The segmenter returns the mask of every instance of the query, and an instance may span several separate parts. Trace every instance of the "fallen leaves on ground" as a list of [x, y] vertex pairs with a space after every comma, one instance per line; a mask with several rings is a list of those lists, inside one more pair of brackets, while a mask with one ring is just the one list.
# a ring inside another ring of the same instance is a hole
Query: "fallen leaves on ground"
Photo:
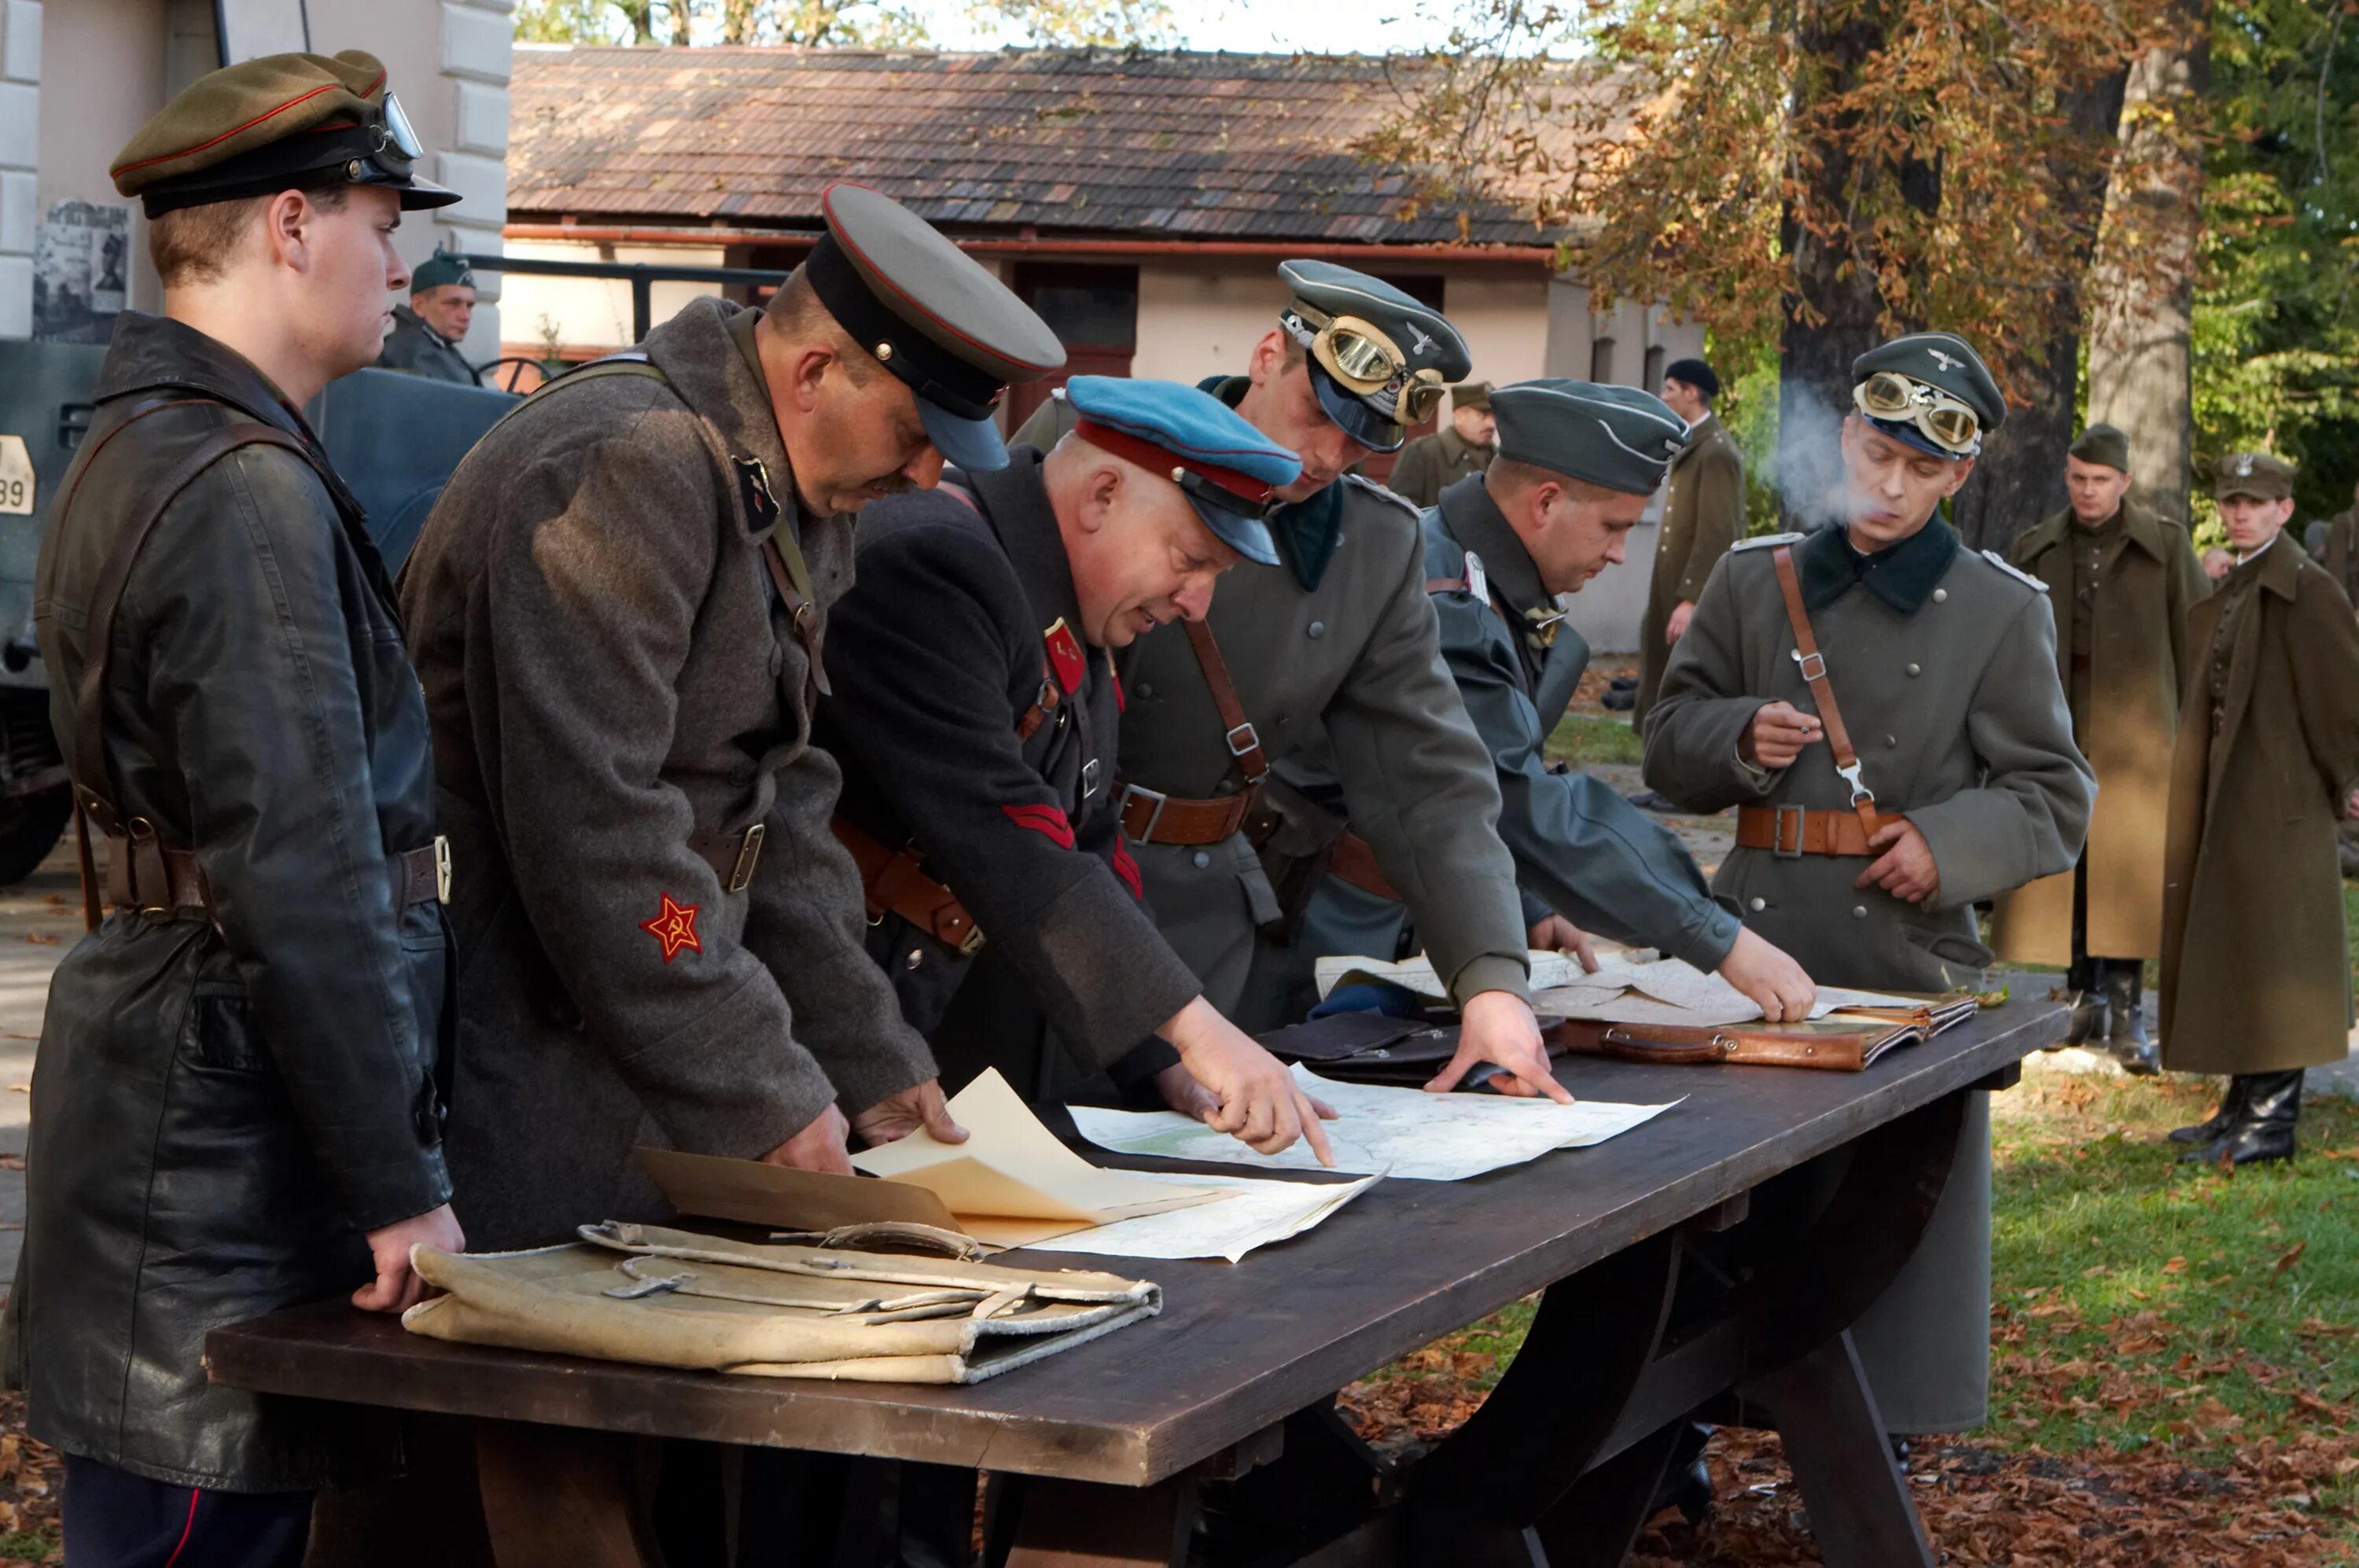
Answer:
[[61, 1461], [54, 1451], [23, 1434], [24, 1401], [21, 1394], [0, 1394], [0, 1568], [54, 1568], [63, 1561], [60, 1532]]

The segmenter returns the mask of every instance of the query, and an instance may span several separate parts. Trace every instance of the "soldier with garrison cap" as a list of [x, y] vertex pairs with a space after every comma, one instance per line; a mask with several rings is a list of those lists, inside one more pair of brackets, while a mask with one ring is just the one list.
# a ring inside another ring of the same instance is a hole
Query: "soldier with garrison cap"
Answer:
[[[1924, 332], [1892, 340], [1854, 362], [1854, 404], [1840, 438], [1846, 482], [1840, 514], [1817, 531], [1744, 541], [1716, 567], [1672, 656], [1646, 736], [1646, 782], [1692, 810], [1739, 808], [1737, 842], [1713, 881], [1755, 928], [1795, 955], [1821, 985], [1930, 992], [1978, 985], [1993, 955], [1975, 938], [1974, 904], [2071, 866], [2079, 855], [2094, 791], [2056, 671], [2054, 626], [2045, 586], [1990, 553], [1966, 550], [1937, 509], [1971, 474], [1984, 438], [2004, 417], [2003, 397], [1976, 353], [1955, 334]], [[1986, 1096], [1974, 1094], [1953, 1170], [1923, 1242], [1897, 1280], [1852, 1330], [1888, 1430], [1898, 1432], [1957, 1431], [1984, 1420], [1988, 1370], [1988, 1149]]]
[[[1687, 423], [1646, 391], [1570, 380], [1537, 380], [1499, 388], [1490, 399], [1498, 418], [1499, 455], [1484, 473], [1452, 485], [1423, 517], [1424, 566], [1439, 622], [1440, 650], [1491, 759], [1504, 800], [1498, 832], [1513, 855], [1534, 947], [1574, 946], [1581, 927], [1721, 972], [1774, 1020], [1807, 1016], [1815, 991], [1801, 967], [1713, 900], [1702, 873], [1675, 835], [1597, 779], [1549, 765], [1544, 744], [1564, 713], [1589, 659], [1589, 648], [1555, 604], [1623, 557], [1624, 545], [1688, 436]], [[1288, 1010], [1307, 1008], [1313, 996], [1315, 958], [1332, 954], [1397, 955], [1418, 951], [1402, 905], [1386, 892], [1330, 872], [1310, 902], [1285, 998]], [[1304, 753], [1280, 770], [1290, 783], [1316, 796], [1335, 793], [1321, 759]]]
[[1154, 1034], [1181, 1053], [1162, 1076], [1166, 1100], [1271, 1152], [1305, 1132], [1321, 1144], [1315, 1118], [1284, 1067], [1205, 1001], [1203, 985], [1158, 932], [1116, 811], [1115, 754], [1125, 695], [1113, 659], [1155, 626], [1204, 618], [1218, 576], [1244, 559], [1266, 570], [1278, 559], [1263, 516], [1277, 487], [1298, 476], [1300, 462], [1208, 395], [1173, 383], [1079, 376], [1063, 390], [1079, 423], [1050, 452], [1018, 445], [1005, 470], [949, 475], [939, 488], [878, 502], [862, 520], [857, 583], [832, 617], [837, 674], [819, 735], [846, 770], [836, 829], [862, 866], [873, 925], [868, 945], [953, 1083], [995, 1065], [1030, 1099], [1063, 1101]]
[[[1234, 578], [1203, 620], [1158, 629], [1135, 644], [1122, 668], [1130, 701], [1122, 733], [1123, 815], [1159, 927], [1202, 982], [1212, 1005], [1255, 1031], [1288, 1022], [1274, 1007], [1305, 901], [1340, 842], [1344, 811], [1365, 837], [1353, 851], [1402, 892], [1435, 964], [1463, 1012], [1461, 1052], [1434, 1083], [1447, 1088], [1481, 1061], [1501, 1066], [1500, 1088], [1566, 1097], [1550, 1075], [1528, 1000], [1527, 945], [1512, 862], [1493, 826], [1500, 803], [1491, 768], [1440, 656], [1414, 509], [1390, 492], [1344, 471], [1372, 452], [1396, 450], [1471, 365], [1462, 338], [1441, 314], [1377, 279], [1325, 262], [1292, 261], [1278, 269], [1292, 292], [1277, 326], [1254, 347], [1245, 376], [1209, 379], [1203, 387], [1303, 463], [1268, 518], [1281, 564]], [[1323, 744], [1334, 760], [1341, 800], [1317, 802], [1275, 780], [1272, 770], [1302, 746]], [[1018, 439], [1050, 444], [1077, 420], [1067, 398], [1037, 413]]]
[[2242, 452], [2219, 461], [2213, 490], [2236, 561], [2211, 597], [2193, 607], [2186, 632], [2190, 659], [2171, 769], [2164, 881], [2160, 1020], [2162, 1065], [2173, 1071], [2228, 1074], [2223, 1104], [2207, 1121], [2171, 1132], [2190, 1160], [2240, 1164], [2293, 1156], [2305, 1068], [2344, 1060], [2353, 1008], [2335, 828], [2359, 803], [2359, 620], [2334, 578], [2281, 534], [2293, 510], [2293, 466], [2269, 453]]
[[2063, 1045], [2100, 1041], [2130, 1073], [2151, 1074], [2159, 1070], [2140, 1008], [2143, 963], [2160, 954], [2164, 837], [2168, 813], [2169, 768], [2190, 650], [2185, 638], [2188, 611], [2210, 592], [2185, 528], [2131, 494], [2129, 441], [2122, 430], [2099, 423], [2085, 430], [2068, 451], [2064, 476], [2069, 504], [2018, 536], [2011, 550], [2015, 564], [2044, 582], [2057, 608], [2057, 658], [2079, 745], [2100, 785], [2083, 855], [2072, 872], [2030, 884], [1998, 898], [1993, 941], [2002, 961], [2070, 967], [2068, 983], [2077, 994]]
[[440, 495], [401, 583], [434, 730], [442, 818], [466, 867], [452, 909], [465, 966], [457, 985], [462, 1049], [450, 1138], [462, 1214], [481, 1244], [508, 1247], [564, 1236], [586, 1215], [663, 1213], [629, 1158], [639, 1142], [848, 1174], [847, 1137], [888, 1140], [923, 1125], [954, 1139], [928, 1051], [866, 952], [864, 898], [855, 863], [830, 830], [841, 774], [810, 731], [828, 679], [824, 637], [832, 606], [853, 579], [853, 514], [880, 496], [937, 484], [947, 458], [971, 474], [1003, 467], [1006, 454], [990, 419], [1007, 381], [1043, 376], [1062, 362], [1054, 334], [987, 272], [905, 209], [865, 188], [837, 184], [821, 198], [827, 232], [764, 310], [701, 299], [651, 333], [636, 354], [582, 368], [533, 395], [479, 442]]
[[411, 1245], [462, 1247], [440, 1141], [447, 942], [426, 719], [388, 583], [362, 515], [299, 409], [331, 380], [374, 362], [404, 269], [391, 244], [403, 212], [458, 199], [415, 175], [420, 149], [376, 60], [353, 53], [261, 57], [201, 78], [136, 135], [113, 165], [117, 191], [143, 202], [165, 313], [123, 315], [101, 373], [94, 417], [52, 513], [38, 564], [37, 627], [78, 809], [103, 846], [103, 899], [83, 840], [90, 934], [54, 975], [34, 1079], [25, 1254], [10, 1303], [32, 1434], [65, 1453], [64, 1525], [75, 1564], [300, 1563], [314, 1489], [391, 1475], [401, 1461], [397, 1432], [353, 1408], [262, 1398], [208, 1380], [207, 1332], [296, 1304], [347, 1296], [363, 1308], [397, 1312], [419, 1298]]
[[394, 308], [394, 323], [377, 364], [382, 367], [462, 385], [481, 386], [480, 376], [459, 350], [471, 322], [476, 300], [476, 279], [465, 258], [439, 250], [412, 273], [409, 303]]

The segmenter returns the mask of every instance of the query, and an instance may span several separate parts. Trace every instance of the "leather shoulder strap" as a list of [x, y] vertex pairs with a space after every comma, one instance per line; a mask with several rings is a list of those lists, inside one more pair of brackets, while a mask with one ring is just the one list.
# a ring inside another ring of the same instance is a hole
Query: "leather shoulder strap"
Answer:
[[1801, 592], [1791, 545], [1779, 544], [1773, 550], [1773, 561], [1796, 645], [1795, 656], [1826, 729], [1828, 743], [1839, 774], [1851, 788], [1851, 805], [1871, 840], [1882, 825], [1872, 791], [1864, 784], [1859, 759], [1850, 739], [1827, 674], [1825, 660], [1817, 645]]
[[1190, 619], [1182, 623], [1225, 730], [1224, 740], [1240, 768], [1248, 789], [1258, 785], [1270, 770], [1254, 727], [1245, 715], [1215, 639], [1206, 622]]
[[215, 431], [184, 454], [146, 495], [105, 557], [91, 599], [84, 664], [75, 685], [75, 712], [69, 766], [78, 801], [103, 831], [112, 834], [123, 829], [105, 761], [103, 704], [112, 649], [112, 629], [124, 589], [139, 551], [172, 500], [212, 464], [232, 452], [249, 445], [275, 445], [291, 452], [317, 472], [320, 464], [303, 442], [282, 430], [256, 422], [240, 421]]

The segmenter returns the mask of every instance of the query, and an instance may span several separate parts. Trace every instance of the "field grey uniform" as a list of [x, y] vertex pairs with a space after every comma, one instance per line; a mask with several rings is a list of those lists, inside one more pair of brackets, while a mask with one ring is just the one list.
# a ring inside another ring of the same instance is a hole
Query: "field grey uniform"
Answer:
[[[1816, 640], [1879, 811], [1906, 816], [1925, 837], [1940, 877], [1935, 909], [1853, 886], [1867, 858], [1734, 847], [1713, 879], [1716, 891], [1737, 898], [1745, 920], [1825, 985], [1936, 992], [1980, 985], [1991, 953], [1977, 941], [1973, 904], [2075, 863], [2093, 801], [2093, 777], [2075, 745], [2056, 665], [2054, 624], [2044, 586], [1992, 555], [1967, 551], [1938, 517], [1908, 540], [1870, 557], [1857, 554], [1841, 528], [1741, 542], [1714, 570], [1671, 659], [1646, 737], [1645, 782], [1693, 811], [1756, 805], [1847, 812], [1851, 797], [1822, 740], [1785, 770], [1756, 768], [1736, 749], [1759, 707], [1777, 700], [1813, 713], [1772, 559], [1777, 545], [1792, 544]], [[1924, 1240], [1898, 1280], [1853, 1328], [1888, 1430], [1904, 1433], [1962, 1429], [1981, 1422], [1986, 1403], [1989, 1291], [1987, 1100], [1974, 1094], [1952, 1175]], [[1972, 351], [1942, 333], [1946, 356]]]

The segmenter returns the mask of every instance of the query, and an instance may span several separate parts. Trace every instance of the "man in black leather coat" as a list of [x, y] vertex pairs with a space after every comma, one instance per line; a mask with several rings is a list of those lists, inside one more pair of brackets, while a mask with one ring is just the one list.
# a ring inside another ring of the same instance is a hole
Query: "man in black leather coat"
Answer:
[[313, 1489], [388, 1475], [400, 1456], [392, 1431], [343, 1407], [254, 1395], [209, 1382], [201, 1354], [208, 1330], [298, 1303], [348, 1295], [364, 1309], [402, 1311], [420, 1295], [410, 1247], [462, 1247], [440, 1146], [439, 1066], [449, 964], [426, 716], [386, 578], [360, 514], [298, 409], [329, 380], [374, 361], [403, 267], [390, 244], [402, 210], [456, 200], [409, 174], [418, 148], [376, 60], [353, 54], [269, 56], [204, 77], [136, 136], [114, 166], [118, 191], [144, 198], [166, 313], [124, 315], [102, 374], [96, 418], [60, 490], [38, 565], [38, 630], [78, 801], [105, 838], [108, 914], [56, 971], [36, 1068], [25, 1258], [15, 1294], [31, 1433], [66, 1453], [65, 1532], [75, 1564], [299, 1563]]

